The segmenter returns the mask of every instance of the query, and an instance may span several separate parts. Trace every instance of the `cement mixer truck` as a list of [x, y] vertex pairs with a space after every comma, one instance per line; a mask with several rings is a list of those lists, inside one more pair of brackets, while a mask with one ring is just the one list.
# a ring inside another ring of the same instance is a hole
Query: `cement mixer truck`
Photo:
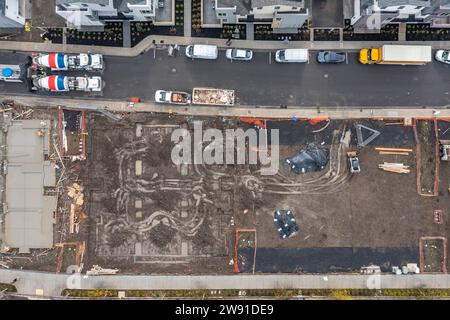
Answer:
[[40, 76], [33, 78], [33, 85], [32, 90], [38, 91], [40, 90], [54, 92], [83, 91], [88, 92], [101, 92], [103, 88], [103, 82], [101, 77], [81, 77], [61, 76], [57, 76], [53, 75], [51, 76]]
[[39, 67], [44, 68], [49, 68], [53, 71], [81, 70], [84, 71], [100, 71], [104, 69], [103, 55], [99, 54], [89, 54], [81, 53], [77, 55], [69, 55], [61, 53], [41, 53], [33, 56], [33, 63]]

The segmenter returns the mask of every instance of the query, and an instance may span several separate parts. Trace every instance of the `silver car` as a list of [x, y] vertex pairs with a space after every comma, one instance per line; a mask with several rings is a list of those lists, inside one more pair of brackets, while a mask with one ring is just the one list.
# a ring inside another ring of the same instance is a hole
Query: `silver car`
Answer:
[[317, 61], [320, 63], [344, 63], [346, 60], [346, 54], [342, 52], [324, 51], [320, 51], [317, 56]]

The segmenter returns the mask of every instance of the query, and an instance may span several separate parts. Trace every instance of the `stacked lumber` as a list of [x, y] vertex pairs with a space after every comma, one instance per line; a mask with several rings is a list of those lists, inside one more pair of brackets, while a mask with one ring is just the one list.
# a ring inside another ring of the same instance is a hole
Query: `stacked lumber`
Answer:
[[69, 224], [69, 233], [71, 234], [75, 233], [79, 233], [79, 223], [83, 220], [87, 218], [87, 215], [81, 211], [84, 203], [84, 197], [83, 190], [84, 192], [84, 187], [74, 182], [72, 185], [67, 187], [68, 191], [67, 193], [69, 197], [73, 199], [70, 205]]
[[375, 149], [377, 152], [378, 150], [380, 155], [409, 155], [409, 153], [413, 151], [413, 149], [401, 148], [390, 148], [376, 147]]
[[409, 166], [407, 166], [402, 163], [392, 163], [384, 162], [383, 164], [379, 164], [378, 167], [383, 170], [385, 171], [402, 174], [409, 173], [410, 173], [410, 171]]
[[77, 205], [81, 206], [84, 202], [84, 195], [83, 193], [84, 189], [85, 188], [76, 183], [74, 183], [72, 184], [74, 185], [66, 187], [68, 188], [68, 195], [69, 197], [74, 199]]

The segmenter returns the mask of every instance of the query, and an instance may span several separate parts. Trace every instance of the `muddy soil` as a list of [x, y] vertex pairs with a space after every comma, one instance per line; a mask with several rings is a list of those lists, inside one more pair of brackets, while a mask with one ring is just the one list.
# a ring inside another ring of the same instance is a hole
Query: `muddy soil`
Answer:
[[427, 272], [434, 273], [443, 272], [444, 254], [445, 256], [444, 247], [444, 241], [439, 239], [434, 240], [425, 240], [423, 247], [423, 262], [422, 271]]
[[[173, 130], [180, 127], [192, 129], [195, 120], [204, 120], [203, 127], [220, 129], [239, 128], [247, 129], [250, 125], [240, 123], [234, 119], [182, 117], [139, 113], [127, 115], [119, 123], [94, 114], [88, 114], [87, 161], [66, 163], [67, 169], [61, 182], [61, 193], [55, 228], [55, 242], [86, 241], [87, 247], [84, 258], [85, 270], [97, 264], [105, 268], [117, 268], [123, 273], [218, 274], [233, 274], [233, 265], [228, 264], [234, 257], [235, 229], [256, 229], [256, 270], [262, 272], [327, 272], [335, 270], [353, 271], [365, 264], [380, 263], [385, 271], [393, 264], [419, 261], [418, 241], [423, 236], [448, 236], [450, 221], [446, 208], [450, 208], [450, 195], [447, 191], [450, 166], [440, 165], [441, 189], [437, 198], [421, 197], [416, 193], [415, 152], [407, 156], [380, 155], [374, 150], [376, 146], [414, 148], [413, 130], [402, 126], [384, 126], [382, 122], [362, 121], [357, 122], [380, 131], [381, 135], [365, 148], [357, 148], [353, 121], [333, 122], [323, 131], [316, 133], [324, 124], [312, 125], [305, 122], [271, 122], [268, 127], [280, 129], [279, 173], [273, 176], [263, 176], [258, 173], [259, 165], [188, 165], [184, 167], [171, 163], [173, 143], [170, 138]], [[296, 153], [311, 141], [332, 149], [329, 164], [320, 172], [296, 175], [285, 164], [285, 159]], [[80, 234], [68, 234], [68, 212], [70, 201], [66, 193], [66, 186], [76, 181], [85, 187], [85, 209], [88, 219], [80, 224]], [[299, 229], [296, 235], [287, 239], [280, 239], [273, 221], [273, 212], [278, 209], [289, 209], [294, 213]], [[57, 250], [52, 250], [36, 258], [15, 263], [16, 267], [55, 271]], [[402, 175], [381, 171], [377, 165], [383, 162], [401, 162], [411, 167], [411, 173]], [[362, 173], [349, 174], [346, 150], [358, 150]], [[422, 162], [424, 182], [431, 191], [434, 180], [434, 162]], [[423, 131], [423, 154], [434, 154], [433, 134], [429, 127]], [[254, 249], [248, 246], [240, 251], [248, 266], [253, 265]], [[433, 211], [436, 207], [444, 209], [444, 224], [434, 224]], [[351, 129], [350, 147], [340, 147], [342, 134]], [[138, 137], [137, 124], [143, 124], [142, 135]], [[137, 164], [142, 161], [142, 172], [138, 173]], [[46, 117], [45, 112], [35, 110], [39, 116]], [[69, 264], [72, 258], [69, 254], [64, 260]]]
[[420, 182], [420, 189], [423, 194], [434, 194], [435, 173], [436, 167], [436, 144], [434, 122], [432, 121], [417, 121], [417, 131], [419, 139], [421, 151], [420, 168], [421, 175]]

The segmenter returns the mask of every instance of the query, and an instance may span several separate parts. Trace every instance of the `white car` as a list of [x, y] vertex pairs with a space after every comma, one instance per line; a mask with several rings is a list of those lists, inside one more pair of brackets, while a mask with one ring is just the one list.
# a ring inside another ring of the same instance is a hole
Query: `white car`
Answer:
[[276, 51], [275, 56], [275, 61], [279, 63], [305, 63], [309, 62], [309, 56], [308, 49], [282, 49], [284, 50], [280, 50]]
[[443, 63], [450, 64], [450, 51], [446, 50], [438, 50], [435, 55], [435, 59], [438, 61]]
[[252, 60], [253, 51], [246, 49], [238, 49], [234, 48], [232, 49], [227, 49], [226, 52], [226, 58], [230, 59], [231, 60], [248, 61]]

